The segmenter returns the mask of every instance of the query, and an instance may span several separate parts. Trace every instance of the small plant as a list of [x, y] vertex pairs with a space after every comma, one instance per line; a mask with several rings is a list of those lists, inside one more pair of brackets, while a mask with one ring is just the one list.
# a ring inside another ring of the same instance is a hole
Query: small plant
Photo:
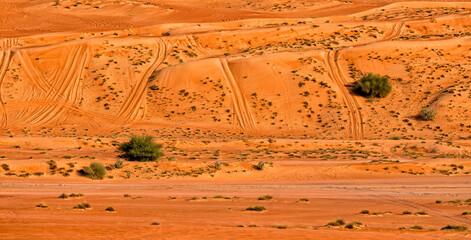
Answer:
[[260, 197], [259, 196], [258, 200], [270, 200], [274, 197], [270, 195], [265, 195]]
[[386, 97], [392, 90], [392, 86], [389, 81], [389, 76], [382, 76], [378, 74], [369, 73], [362, 76], [359, 81], [356, 82], [355, 89], [357, 92], [369, 98], [373, 98], [377, 97], [382, 98]]
[[448, 225], [444, 227], [440, 230], [456, 231], [467, 231], [467, 227], [462, 225]]
[[345, 225], [345, 221], [342, 219], [337, 219], [336, 221], [332, 221], [328, 223], [327, 224], [326, 226], [332, 227], [337, 226], [341, 226]]
[[307, 198], [303, 198], [299, 199], [299, 202], [309, 202], [309, 199]]
[[110, 206], [111, 207], [108, 207], [104, 210], [107, 212], [115, 212], [115, 209], [114, 208]]
[[436, 115], [436, 111], [435, 110], [428, 107], [423, 107], [425, 108], [422, 108], [418, 116], [418, 118], [424, 121], [432, 121], [434, 120]]
[[410, 228], [412, 230], [423, 230], [423, 227], [419, 225], [415, 225]]
[[256, 169], [261, 171], [262, 170], [264, 169], [265, 163], [266, 162], [260, 161], [259, 161], [257, 165], [255, 167]]
[[370, 211], [368, 210], [363, 210], [359, 213], [362, 214], [370, 214]]
[[428, 214], [424, 211], [419, 211], [415, 214], [420, 215], [426, 215]]
[[124, 153], [120, 156], [131, 161], [137, 161], [142, 162], [151, 161], [155, 161], [164, 155], [161, 151], [162, 145], [154, 143], [152, 136], [132, 136], [129, 142], [125, 142], [120, 145], [118, 150]]
[[273, 225], [270, 227], [278, 229], [287, 229], [291, 227], [287, 225]]
[[131, 197], [131, 195], [129, 194], [125, 194], [122, 196], [127, 197]]
[[466, 211], [461, 214], [463, 215], [471, 215], [471, 211]]
[[123, 168], [124, 166], [124, 161], [120, 160], [118, 160], [114, 163], [113, 167], [114, 165], [114, 168], [119, 169]]
[[104, 177], [106, 173], [106, 169], [103, 165], [103, 164], [97, 162], [93, 162], [88, 166], [84, 167], [83, 169], [79, 171], [79, 173], [91, 179], [96, 180], [102, 180]]
[[245, 209], [248, 211], [256, 211], [260, 212], [266, 210], [266, 208], [262, 206], [252, 206]]
[[215, 161], [214, 164], [215, 169], [219, 170], [219, 168], [220, 170], [222, 166], [222, 162], [220, 161]]
[[10, 171], [10, 168], [8, 164], [3, 164], [0, 166], [4, 169], [2, 170], [9, 171]]
[[91, 205], [88, 203], [86, 202], [85, 202], [78, 204], [75, 206], [74, 205], [74, 209], [86, 209], [91, 208]]
[[68, 196], [74, 198], [77, 197], [81, 197], [85, 196], [81, 193], [73, 193]]
[[151, 223], [151, 225], [160, 225], [160, 223], [154, 221], [154, 222]]
[[350, 229], [357, 229], [363, 226], [364, 225], [360, 222], [355, 221], [351, 223], [350, 223], [345, 226], [345, 228]]
[[62, 194], [57, 198], [67, 199], [68, 197], [68, 195], [64, 193]]
[[437, 204], [441, 204], [442, 202], [442, 200], [436, 200], [435, 203]]
[[410, 211], [406, 211], [408, 210], [402, 212], [404, 213], [401, 214], [406, 215], [410, 215], [413, 213]]
[[35, 206], [38, 208], [47, 208], [48, 206], [44, 203], [40, 203]]

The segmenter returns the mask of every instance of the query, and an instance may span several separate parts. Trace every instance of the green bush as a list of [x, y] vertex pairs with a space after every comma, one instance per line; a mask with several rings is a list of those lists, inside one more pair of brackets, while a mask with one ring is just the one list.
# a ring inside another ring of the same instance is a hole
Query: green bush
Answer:
[[341, 226], [345, 225], [345, 221], [342, 219], [336, 219], [338, 220], [327, 223], [327, 226]]
[[86, 209], [91, 208], [91, 205], [88, 203], [86, 202], [85, 202], [78, 204], [75, 206], [74, 205], [74, 209]]
[[152, 136], [132, 136], [129, 142], [125, 142], [120, 145], [118, 150], [124, 153], [120, 156], [131, 161], [147, 162], [148, 161], [155, 161], [164, 155], [160, 150], [163, 146], [160, 144], [155, 144]]
[[258, 200], [270, 200], [274, 197], [270, 195], [265, 195], [260, 197], [259, 196]]
[[427, 107], [423, 107], [425, 108], [422, 108], [418, 116], [421, 120], [426, 121], [433, 121], [435, 118], [436, 114], [435, 110], [432, 109]]
[[440, 230], [458, 231], [466, 231], [467, 229], [467, 227], [462, 225], [448, 225], [444, 227]]
[[90, 165], [85, 167], [81, 170], [79, 172], [83, 175], [89, 178], [96, 180], [102, 180], [104, 177], [106, 173], [106, 170], [104, 166], [100, 163], [96, 162], [92, 162]]
[[247, 211], [260, 211], [258, 212], [266, 210], [266, 208], [262, 206], [254, 206], [246, 208]]
[[362, 76], [359, 81], [356, 82], [355, 89], [358, 93], [367, 97], [372, 98], [378, 97], [383, 98], [387, 96], [392, 90], [392, 86], [389, 81], [389, 76], [382, 76], [378, 74], [369, 73]]

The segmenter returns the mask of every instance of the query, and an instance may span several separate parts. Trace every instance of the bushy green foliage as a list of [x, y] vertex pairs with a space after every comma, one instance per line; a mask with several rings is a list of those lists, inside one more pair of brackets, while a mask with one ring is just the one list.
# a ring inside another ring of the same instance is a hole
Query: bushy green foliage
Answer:
[[106, 170], [103, 164], [97, 162], [93, 162], [88, 166], [85, 167], [79, 172], [83, 175], [89, 178], [96, 180], [102, 180], [104, 177], [106, 173]]
[[355, 89], [358, 93], [367, 97], [372, 98], [378, 97], [383, 98], [387, 96], [392, 90], [392, 86], [389, 80], [389, 76], [382, 76], [378, 74], [369, 73], [362, 76], [359, 81], [356, 82]]
[[152, 136], [132, 136], [129, 142], [125, 142], [120, 145], [118, 150], [124, 153], [120, 156], [127, 159], [130, 161], [141, 161], [139, 162], [155, 161], [164, 155], [160, 150], [163, 145], [154, 143]]
[[435, 119], [436, 114], [435, 110], [432, 109], [428, 107], [423, 107], [420, 112], [418, 117], [422, 120], [427, 121], [431, 121]]

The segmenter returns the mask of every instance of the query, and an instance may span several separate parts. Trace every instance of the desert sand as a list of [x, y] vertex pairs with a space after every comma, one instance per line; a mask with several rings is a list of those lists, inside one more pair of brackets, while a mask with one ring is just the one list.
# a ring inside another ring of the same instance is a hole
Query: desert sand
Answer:
[[[355, 0], [348, 1], [306, 0], [271, 1], [181, 0], [168, 1], [151, 0], [4, 0], [0, 5], [0, 239], [398, 239], [460, 239], [471, 238], [471, 205], [471, 2], [447, 1]], [[116, 147], [132, 135], [152, 135], [163, 147], [164, 156], [157, 162], [124, 162], [122, 169], [113, 167], [120, 155]], [[392, 91], [386, 98], [365, 98], [354, 91], [355, 82], [369, 72], [390, 76]], [[90, 180], [77, 172], [92, 162], [99, 162], [107, 166], [105, 180]], [[425, 106], [437, 112], [433, 121], [424, 121], [416, 117]], [[85, 209], [73, 209], [84, 201], [92, 207]], [[267, 209], [259, 212], [246, 209], [260, 205]], [[441, 229], [448, 225], [461, 226], [461, 230]], [[337, 219], [343, 219], [345, 224], [334, 225]], [[265, 164], [263, 169], [256, 169], [260, 161]], [[268, 194], [270, 199], [258, 200]]]

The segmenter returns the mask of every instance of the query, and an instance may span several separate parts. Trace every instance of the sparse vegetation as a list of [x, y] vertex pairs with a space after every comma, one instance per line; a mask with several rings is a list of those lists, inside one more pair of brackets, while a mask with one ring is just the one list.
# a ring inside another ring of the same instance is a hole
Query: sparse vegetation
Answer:
[[266, 208], [262, 206], [252, 206], [245, 209], [248, 211], [260, 211], [258, 212], [266, 210]]
[[434, 120], [436, 115], [436, 111], [435, 110], [428, 107], [423, 107], [425, 108], [422, 108], [418, 116], [418, 118], [424, 121], [432, 121]]
[[83, 169], [79, 171], [79, 173], [91, 179], [96, 180], [102, 180], [104, 177], [106, 173], [106, 169], [104, 165], [100, 163], [96, 162], [92, 162], [89, 166], [84, 167]]
[[44, 203], [40, 203], [35, 206], [38, 208], [47, 208], [48, 206]]
[[467, 231], [467, 227], [462, 225], [448, 225], [444, 227], [440, 230], [456, 231]]
[[382, 98], [386, 97], [392, 90], [392, 86], [389, 80], [389, 76], [382, 76], [378, 74], [369, 73], [362, 76], [359, 81], [356, 82], [355, 89], [357, 92], [369, 98], [373, 98], [377, 97]]
[[120, 145], [118, 150], [124, 153], [120, 156], [130, 161], [138, 161], [140, 162], [155, 161], [164, 155], [160, 150], [163, 146], [160, 144], [155, 144], [153, 136], [132, 136], [129, 142], [125, 142]]
[[82, 209], [84, 210], [92, 207], [91, 206], [89, 203], [85, 202], [78, 204], [75, 206], [74, 205], [74, 209]]
[[270, 200], [274, 197], [270, 195], [265, 195], [260, 197], [259, 196], [258, 200]]
[[332, 221], [326, 224], [326, 226], [332, 227], [336, 227], [345, 225], [345, 221], [342, 219], [337, 219], [336, 221]]

